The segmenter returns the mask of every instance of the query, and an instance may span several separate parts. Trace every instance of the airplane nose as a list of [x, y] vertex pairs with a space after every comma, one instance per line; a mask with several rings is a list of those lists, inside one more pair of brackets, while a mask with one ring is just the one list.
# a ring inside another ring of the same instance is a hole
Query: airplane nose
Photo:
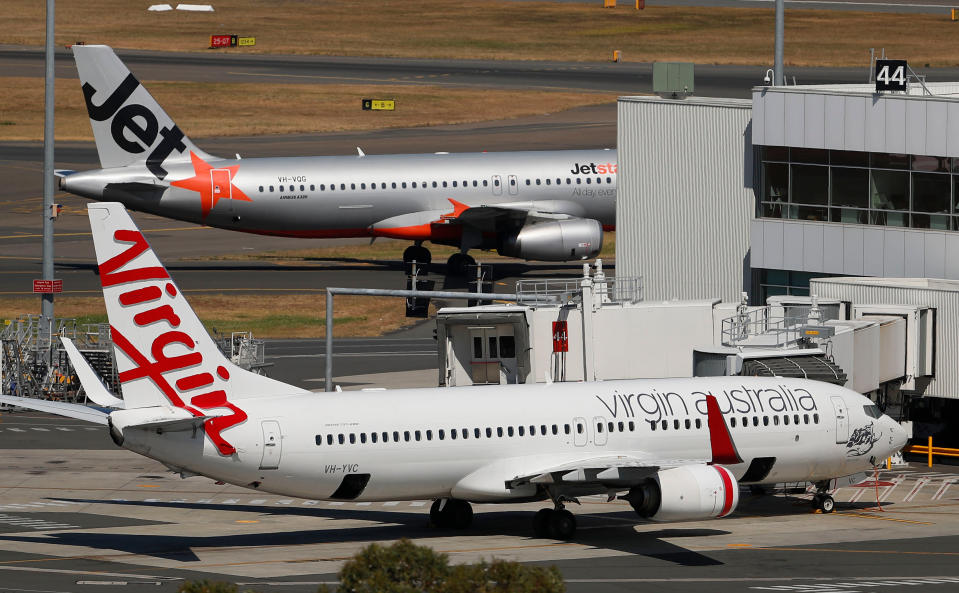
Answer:
[[908, 439], [905, 429], [898, 423], [891, 419], [889, 419], [891, 440], [891, 453], [895, 453], [901, 450], [905, 445]]

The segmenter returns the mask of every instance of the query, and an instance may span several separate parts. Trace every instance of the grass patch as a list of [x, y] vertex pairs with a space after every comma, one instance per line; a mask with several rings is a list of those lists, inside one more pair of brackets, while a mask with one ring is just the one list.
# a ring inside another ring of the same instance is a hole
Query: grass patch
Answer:
[[[683, 60], [701, 63], [772, 64], [774, 13], [771, 7], [684, 7], [652, 6], [638, 12], [627, 2], [614, 9], [604, 9], [598, 0], [580, 3], [491, 0], [446, 0], [441, 4], [424, 0], [305, 2], [301, 0], [223, 0], [216, 3], [216, 13], [149, 13], [145, 5], [119, 0], [64, 0], [57, 4], [56, 44], [64, 45], [80, 40], [123, 48], [189, 51], [206, 51], [211, 33], [232, 33], [257, 36], [256, 47], [215, 50], [221, 52], [429, 57], [434, 58], [541, 59], [604, 62], [615, 48], [631, 61]], [[786, 12], [786, 65], [866, 66], [868, 47], [885, 47], [888, 55], [910, 59], [911, 63], [950, 67], [959, 63], [959, 45], [955, 44], [956, 25], [944, 14], [900, 14], [790, 9]], [[0, 43], [40, 46], [44, 43], [44, 4], [35, 0], [4, 0], [4, 23]]]
[[[554, 112], [580, 106], [614, 102], [616, 94], [511, 90], [484, 90], [481, 94], [469, 89], [428, 86], [388, 85], [289, 84], [166, 82], [146, 82], [147, 87], [183, 130], [192, 137], [252, 135], [371, 130], [396, 127], [429, 126], [495, 120]], [[3, 140], [42, 140], [43, 131], [43, 80], [39, 78], [0, 77], [0, 87], [5, 89], [4, 101], [0, 102], [0, 120], [16, 129], [3, 132]], [[58, 140], [93, 140], [92, 133], [78, 80], [59, 79], [56, 83], [56, 136]], [[396, 99], [398, 109], [393, 112], [365, 111], [360, 109], [361, 98], [371, 96]]]
[[[188, 294], [187, 298], [208, 331], [215, 329], [223, 335], [235, 331], [252, 331], [255, 337], [268, 338], [316, 338], [325, 336], [325, 293], [304, 294], [272, 294], [267, 297], [256, 295], [230, 295]], [[417, 321], [404, 318], [404, 301], [399, 298], [340, 295], [335, 298], [334, 337], [368, 337], [379, 336], [411, 325]], [[99, 297], [58, 296], [55, 305], [55, 315], [60, 318], [76, 318], [81, 325], [107, 322], [103, 299]], [[39, 312], [39, 298], [5, 298], [0, 300], [0, 320], [13, 319], [24, 314]]]

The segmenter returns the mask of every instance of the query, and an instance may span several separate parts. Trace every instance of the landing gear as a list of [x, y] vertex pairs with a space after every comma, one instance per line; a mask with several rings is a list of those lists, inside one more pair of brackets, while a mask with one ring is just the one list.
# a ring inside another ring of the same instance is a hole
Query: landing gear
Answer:
[[459, 529], [464, 529], [470, 526], [473, 518], [473, 512], [470, 504], [466, 501], [455, 499], [437, 499], [432, 505], [430, 511], [430, 521], [437, 527]]
[[447, 262], [447, 275], [452, 276], [465, 276], [467, 273], [470, 266], [476, 265], [475, 259], [467, 254], [465, 253], [454, 253], [449, 258]]
[[835, 500], [828, 492], [828, 482], [826, 483], [816, 483], [817, 491], [812, 500], [812, 508], [815, 510], [819, 510], [826, 514], [833, 512], [835, 508]]
[[576, 530], [576, 521], [575, 516], [560, 505], [555, 509], [542, 509], [535, 514], [533, 521], [534, 535], [538, 538], [547, 538], [568, 541], [574, 537]]
[[415, 260], [420, 270], [425, 271], [431, 262], [431, 252], [420, 243], [417, 243], [404, 249], [403, 257], [404, 265], [408, 273], [411, 273], [411, 264]]

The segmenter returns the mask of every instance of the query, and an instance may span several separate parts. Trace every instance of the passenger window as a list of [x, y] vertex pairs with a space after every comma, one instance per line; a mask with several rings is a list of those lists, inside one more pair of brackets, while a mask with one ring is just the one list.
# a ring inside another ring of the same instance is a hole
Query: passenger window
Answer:
[[259, 186], [259, 191], [261, 194], [264, 190], [264, 187], [263, 186]]
[[457, 431], [455, 428], [450, 430], [450, 438], [453, 440], [457, 439]]
[[443, 429], [439, 429], [438, 432], [438, 439], [441, 440], [445, 440], [445, 430]]
[[500, 180], [498, 179], [494, 179], [494, 185], [495, 187], [499, 187], [500, 185]]
[[508, 426], [507, 429], [507, 433], [508, 437], [513, 437], [514, 435], [514, 429], [512, 426]]
[[269, 190], [270, 192], [274, 192], [274, 186], [269, 186]]
[[389, 442], [389, 433], [387, 432], [382, 432], [382, 442], [386, 443]]
[[473, 180], [472, 183], [473, 187], [477, 187], [478, 185], [477, 180]]
[[410, 440], [410, 432], [408, 431], [404, 431], [404, 441], [409, 442]]
[[531, 180], [526, 178], [525, 183], [527, 186], [531, 185]]
[[628, 429], [630, 432], [634, 432], [635, 430], [635, 424], [633, 421], [629, 421], [628, 424]]
[[793, 421], [794, 425], [798, 425], [800, 424], [799, 415], [797, 414], [795, 414], [793, 418], [794, 422]]
[[468, 187], [468, 182], [467, 180], [463, 180], [462, 185], [464, 188]]
[[365, 190], [366, 189], [366, 185], [365, 183], [361, 183], [361, 189]]
[[537, 186], [541, 185], [541, 181], [538, 177], [535, 181], [535, 182]]
[[434, 188], [438, 188], [436, 187], [438, 186], [436, 181], [433, 181], [432, 183], [432, 187]]
[[371, 189], [373, 190], [377, 189], [376, 184], [377, 183], [371, 183]]
[[773, 423], [776, 427], [777, 426], [780, 424], [780, 420], [778, 416], [773, 416]]
[[611, 177], [607, 177], [606, 180], [607, 184], [611, 184], [612, 182]]
[[417, 182], [412, 182], [412, 188], [417, 188]]
[[447, 181], [443, 181], [442, 183], [442, 187], [446, 188], [447, 187], [448, 187]]
[[320, 191], [325, 191], [325, 184], [321, 184], [320, 187]]
[[571, 432], [570, 426], [569, 424], [565, 424], [564, 427], [564, 431], [566, 435], [569, 435]]
[[592, 179], [590, 178], [586, 178], [586, 182], [587, 184], [591, 184], [592, 183]]
[[581, 178], [576, 178], [576, 184], [580, 184], [582, 183]]
[[540, 428], [540, 434], [543, 436], [547, 436], [547, 429], [546, 425], [541, 425]]
[[804, 414], [803, 417], [803, 423], [808, 425], [809, 423], [809, 416], [808, 414]]
[[504, 434], [503, 428], [501, 427], [497, 427], [496, 433], [497, 431], [497, 437], [502, 438]]
[[555, 424], [553, 424], [552, 427], [552, 434], [554, 435], [558, 435], [558, 426]]
[[432, 430], [426, 430], [425, 432], [427, 442], [432, 440]]
[[485, 431], [487, 439], [488, 438], [492, 438], [492, 430], [490, 427], [486, 427]]
[[535, 436], [536, 434], [536, 429], [535, 425], [530, 425], [529, 428], [529, 435], [531, 436]]
[[786, 414], [783, 418], [783, 421], [784, 425], [789, 425], [790, 421], [790, 417], [787, 415]]
[[487, 187], [488, 185], [488, 180], [485, 180], [485, 178], [482, 182], [483, 187]]
[[396, 181], [391, 183], [391, 188], [394, 189], [398, 188], [397, 187]]
[[481, 438], [481, 432], [479, 428], [474, 428], [474, 438], [478, 439]]
[[457, 182], [458, 181], [454, 180], [452, 181], [452, 185], [454, 188], [457, 187]]
[[571, 178], [566, 178], [566, 184], [569, 185], [572, 183]]
[[524, 426], [521, 425], [517, 427], [518, 435], [518, 436], [522, 437], [525, 436], [525, 430]]
[[819, 423], [819, 417], [818, 413], [814, 413], [813, 416], [814, 425]]
[[699, 418], [698, 417], [695, 421], [695, 425], [697, 429], [700, 429], [702, 425], [701, 419]]
[[343, 190], [347, 189], [346, 188], [345, 184], [343, 183], [340, 184], [340, 189]]
[[355, 444], [356, 442], [356, 437], [355, 433], [350, 433], [349, 436], [349, 440], [350, 444]]
[[[402, 188], [405, 189], [407, 188], [407, 182], [402, 182]], [[415, 185], [414, 186], [415, 188]]]
[[757, 426], [759, 425], [758, 416], [753, 416], [752, 420], [752, 424], [753, 426]]
[[284, 187], [283, 185], [279, 185], [279, 192], [283, 192], [284, 191]]
[[546, 178], [545, 181], [546, 185], [551, 185], [551, 180], [550, 178]]
[[374, 432], [373, 431], [370, 435], [371, 441], [373, 443], [377, 443], [377, 441], [378, 433]]
[[577, 423], [576, 425], [577, 433], [579, 434], [583, 434], [584, 430], [584, 427], [582, 423]]
[[666, 420], [662, 420], [661, 423], [662, 429], [665, 430], [668, 428], [668, 421]]
[[333, 436], [334, 435], [331, 434], [327, 435], [327, 443], [328, 445], [332, 445], [333, 443]]
[[364, 444], [367, 442], [367, 436], [365, 432], [364, 433], [360, 433], [360, 442]]
[[657, 423], [654, 421], [649, 421], [650, 425], [651, 431], [655, 431], [657, 426]]
[[355, 190], [356, 188], [356, 184], [354, 183], [352, 183], [350, 184], [351, 190]]
[[399, 442], [400, 438], [399, 437], [399, 431], [393, 431], [393, 441], [395, 442]]
[[597, 433], [602, 433], [603, 431], [603, 423], [599, 422], [601, 423], [597, 423], [597, 428], [596, 426]]
[[596, 183], [599, 184], [603, 183], [602, 182], [602, 179], [599, 177], [596, 178]]
[[677, 419], [675, 419], [673, 423], [674, 427], [674, 429], [678, 430], [680, 427], [680, 421]]
[[769, 420], [768, 416], [763, 416], [763, 424], [764, 426], [768, 426], [769, 424]]
[[556, 185], [560, 185], [562, 184], [562, 180], [559, 178], [557, 178], [556, 181]]
[[317, 446], [318, 446], [322, 445], [322, 441], [323, 441], [322, 435], [316, 435], [315, 438], [315, 442]]
[[684, 422], [685, 429], [687, 429], [687, 430], [691, 428], [691, 423], [690, 419], [686, 418]]
[[300, 186], [300, 190], [301, 192], [305, 191], [305, 186], [301, 184]]
[[736, 426], [736, 419], [735, 417], [731, 417], [730, 420], [730, 426], [733, 428], [737, 427]]
[[415, 430], [414, 433], [414, 437], [415, 441], [420, 441], [421, 439], [421, 431], [419, 430]]

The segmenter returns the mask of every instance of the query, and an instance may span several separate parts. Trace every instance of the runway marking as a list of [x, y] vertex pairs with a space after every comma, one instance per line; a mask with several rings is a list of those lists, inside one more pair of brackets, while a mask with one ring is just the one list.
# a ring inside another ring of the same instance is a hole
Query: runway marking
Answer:
[[943, 552], [921, 551], [897, 550], [867, 550], [847, 549], [825, 548], [807, 548], [785, 547], [761, 547], [757, 548], [739, 548], [743, 550], [758, 551], [810, 552], [844, 553], [857, 554], [874, 554], [897, 555], [930, 556], [959, 556], [959, 552]]
[[0, 561], [0, 570], [12, 571], [39, 572], [78, 575], [86, 575], [104, 577], [104, 576], [143, 579], [153, 579], [167, 581], [177, 581], [182, 579], [177, 577], [146, 575], [92, 571], [48, 568], [39, 568], [22, 566], [10, 566], [11, 563], [30, 562], [45, 562], [76, 559], [87, 559], [87, 556], [75, 556], [71, 557], [61, 557], [43, 558], [24, 560]]
[[931, 525], [935, 523], [929, 522], [919, 521], [882, 516], [851, 512], [837, 512], [836, 515], [840, 516], [872, 519], [922, 525]]

